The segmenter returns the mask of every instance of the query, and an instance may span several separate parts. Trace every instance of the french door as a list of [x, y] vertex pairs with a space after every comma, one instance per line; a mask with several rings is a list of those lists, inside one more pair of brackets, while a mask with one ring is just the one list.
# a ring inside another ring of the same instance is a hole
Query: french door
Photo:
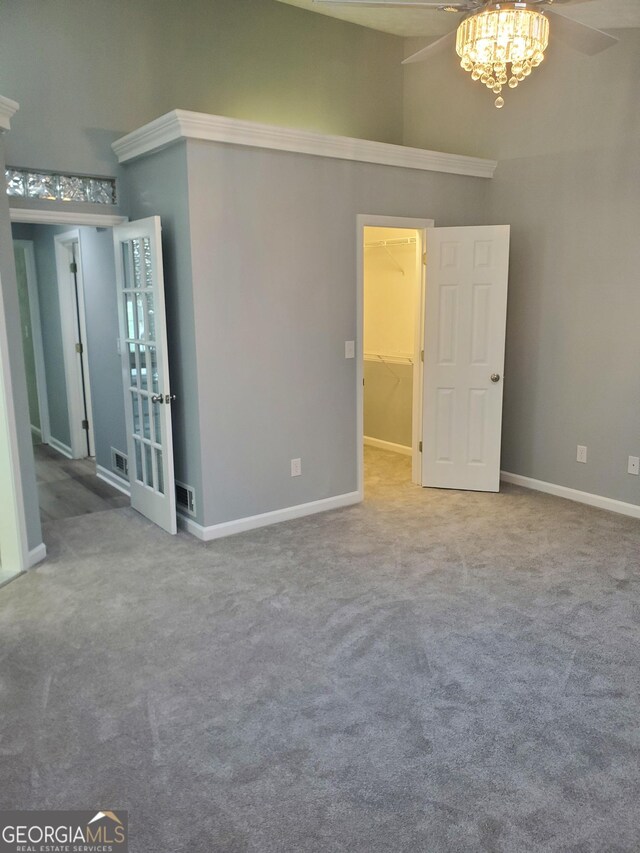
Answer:
[[160, 217], [151, 217], [114, 227], [114, 236], [121, 349], [132, 507], [169, 532], [175, 534], [177, 529], [176, 516], [171, 406], [174, 399], [170, 387], [167, 347]]

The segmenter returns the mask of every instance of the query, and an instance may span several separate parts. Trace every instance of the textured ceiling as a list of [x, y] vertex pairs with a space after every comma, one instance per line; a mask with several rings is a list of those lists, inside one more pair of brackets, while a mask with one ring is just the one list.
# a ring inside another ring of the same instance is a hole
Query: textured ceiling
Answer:
[[[453, 28], [460, 16], [435, 10], [404, 8], [398, 9], [343, 6], [332, 6], [315, 3], [311, 0], [278, 0], [284, 3], [399, 36], [434, 36], [444, 34]], [[640, 0], [588, 0], [573, 6], [563, 6], [561, 10], [562, 14], [589, 25], [602, 29], [640, 27]]]

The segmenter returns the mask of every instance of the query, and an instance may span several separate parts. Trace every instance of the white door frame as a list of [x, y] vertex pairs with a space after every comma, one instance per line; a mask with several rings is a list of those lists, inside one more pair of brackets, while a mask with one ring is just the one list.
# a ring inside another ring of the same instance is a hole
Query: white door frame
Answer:
[[420, 355], [423, 337], [424, 311], [425, 266], [422, 260], [426, 245], [426, 229], [434, 227], [434, 219], [363, 214], [358, 214], [356, 218], [357, 270], [357, 325], [356, 329], [357, 351], [356, 383], [357, 405], [356, 431], [358, 492], [361, 500], [364, 496], [364, 395], [363, 391], [364, 369], [364, 227], [383, 227], [411, 229], [418, 231], [420, 242], [416, 255], [421, 268], [419, 279], [420, 292], [416, 296], [416, 327], [414, 347], [412, 440], [412, 481], [421, 485], [421, 471], [419, 445], [421, 434], [422, 408], [422, 366]]
[[37, 391], [40, 420], [41, 439], [43, 443], [48, 444], [50, 439], [50, 425], [45, 366], [40, 310], [34, 247], [33, 241], [13, 239], [13, 244], [24, 251], [28, 294], [31, 319], [32, 341], [34, 351]]
[[[85, 409], [83, 397], [82, 376], [76, 345], [78, 338], [78, 324], [83, 347], [81, 356], [84, 369], [84, 395], [86, 399], [86, 414], [89, 425], [89, 456], [95, 456], [95, 450], [89, 364], [84, 295], [80, 230], [74, 229], [54, 237], [65, 374], [72, 458], [85, 458], [87, 454], [87, 434], [82, 425]], [[70, 264], [73, 259], [72, 247], [75, 243], [77, 247], [75, 260], [77, 267], [76, 275], [77, 285], [78, 309], [76, 313], [76, 297], [73, 276], [70, 272]]]
[[[9, 350], [6, 332], [6, 322], [20, 323], [20, 316], [5, 316], [3, 299], [0, 299], [0, 492], [3, 510], [0, 514], [0, 540], [2, 548], [0, 575], [0, 584], [35, 565], [46, 556], [46, 549], [42, 543], [30, 551], [27, 536], [27, 526], [19, 456], [12, 379], [9, 367]], [[89, 214], [55, 210], [48, 211], [26, 208], [9, 208], [10, 222], [55, 225], [110, 227], [128, 221], [126, 216], [110, 214]], [[3, 106], [0, 102], [0, 115]]]
[[29, 553], [19, 457], [17, 429], [13, 396], [13, 386], [9, 363], [9, 346], [6, 331], [7, 318], [5, 314], [4, 300], [0, 297], [0, 497], [3, 507], [0, 516], [0, 585], [21, 572], [29, 566]]

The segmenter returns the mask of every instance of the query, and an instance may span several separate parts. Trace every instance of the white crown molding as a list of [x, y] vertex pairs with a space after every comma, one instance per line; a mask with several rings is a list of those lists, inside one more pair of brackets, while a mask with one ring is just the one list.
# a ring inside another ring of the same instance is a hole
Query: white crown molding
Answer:
[[577, 502], [634, 518], [640, 518], [640, 505], [629, 503], [603, 496], [585, 492], [560, 485], [538, 480], [525, 476], [502, 471], [500, 476], [502, 481]]
[[121, 164], [166, 147], [182, 139], [200, 140], [256, 147], [405, 168], [487, 178], [492, 178], [497, 165], [496, 161], [346, 137], [327, 135], [308, 131], [291, 129], [242, 120], [181, 110], [174, 110], [130, 133], [113, 143], [112, 147]]
[[0, 131], [10, 130], [10, 120], [19, 108], [19, 104], [17, 102], [5, 97], [0, 96]]
[[114, 214], [83, 213], [55, 210], [45, 210], [34, 208], [26, 208], [10, 207], [10, 218], [12, 222], [40, 224], [56, 224], [78, 226], [111, 227], [128, 222], [128, 217]]

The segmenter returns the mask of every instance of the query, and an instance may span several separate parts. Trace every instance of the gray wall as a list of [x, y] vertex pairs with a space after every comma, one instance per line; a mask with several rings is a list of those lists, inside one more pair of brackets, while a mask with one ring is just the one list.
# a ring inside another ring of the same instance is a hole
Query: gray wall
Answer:
[[[188, 142], [190, 220], [193, 255], [194, 302], [205, 508], [203, 523], [209, 525], [357, 490], [356, 463], [356, 361], [344, 359], [344, 341], [356, 337], [356, 214], [361, 213], [432, 217], [441, 225], [470, 224], [480, 220], [487, 202], [488, 180], [406, 170], [303, 155], [200, 142]], [[302, 457], [302, 477], [290, 478], [290, 458]]]
[[386, 363], [364, 360], [364, 436], [410, 447], [412, 443], [413, 375], [413, 366], [408, 364]]
[[[121, 364], [116, 345], [119, 335], [112, 230], [81, 227], [80, 234], [90, 380], [97, 464], [111, 470], [111, 447], [127, 453]], [[33, 241], [36, 261], [50, 421], [52, 436], [66, 445], [70, 446], [70, 435], [57, 277], [55, 261], [55, 235], [71, 230], [71, 226], [54, 226], [13, 224], [13, 238]]]
[[203, 424], [199, 419], [200, 403], [198, 383], [198, 366], [205, 375], [212, 367], [197, 347], [194, 331], [195, 326], [193, 290], [186, 145], [182, 142], [149, 157], [138, 160], [127, 166], [125, 175], [130, 192], [132, 220], [157, 214], [161, 217], [167, 324], [171, 388], [177, 399], [172, 406], [175, 472], [176, 479], [195, 488], [197, 521], [203, 523], [201, 442], [210, 442], [211, 426], [206, 420]]
[[[28, 546], [31, 551], [42, 543], [42, 538], [29, 417], [26, 378], [19, 320], [19, 308], [9, 208], [6, 194], [0, 194], [0, 281], [1, 291], [7, 323], [7, 334], [10, 357], [10, 369], [13, 386], [13, 402], [18, 435], [18, 461], [21, 473]], [[3, 173], [5, 165], [3, 137], [0, 133], [0, 172]]]
[[381, 141], [402, 142], [402, 40], [270, 0], [46, 0], [0, 0], [0, 76], [3, 93], [21, 103], [8, 140], [8, 162], [14, 165], [112, 175], [117, 167], [109, 146], [115, 139], [175, 107]]
[[54, 243], [55, 234], [64, 232], [67, 227], [14, 224], [12, 230], [14, 239], [32, 240], [34, 244], [34, 248], [40, 307], [42, 335], [46, 377], [51, 436], [69, 448], [71, 443], [63, 349]]
[[34, 345], [33, 340], [33, 332], [25, 250], [23, 246], [14, 246], [14, 255], [16, 270], [20, 310], [21, 330], [27, 385], [29, 413], [31, 426], [40, 431], [41, 426]]
[[[626, 474], [628, 455], [640, 455], [640, 355], [638, 270], [640, 266], [640, 123], [637, 86], [640, 79], [640, 30], [619, 30], [620, 44], [595, 57], [586, 57], [552, 41], [547, 59], [516, 92], [508, 91], [503, 111], [494, 109], [491, 95], [446, 57], [406, 68], [405, 143], [499, 158], [500, 165], [489, 189], [489, 205], [481, 221], [512, 224], [510, 285], [504, 403], [503, 468], [516, 473], [636, 504], [640, 503], [640, 478]], [[576, 444], [588, 445], [588, 465], [576, 463]]]

